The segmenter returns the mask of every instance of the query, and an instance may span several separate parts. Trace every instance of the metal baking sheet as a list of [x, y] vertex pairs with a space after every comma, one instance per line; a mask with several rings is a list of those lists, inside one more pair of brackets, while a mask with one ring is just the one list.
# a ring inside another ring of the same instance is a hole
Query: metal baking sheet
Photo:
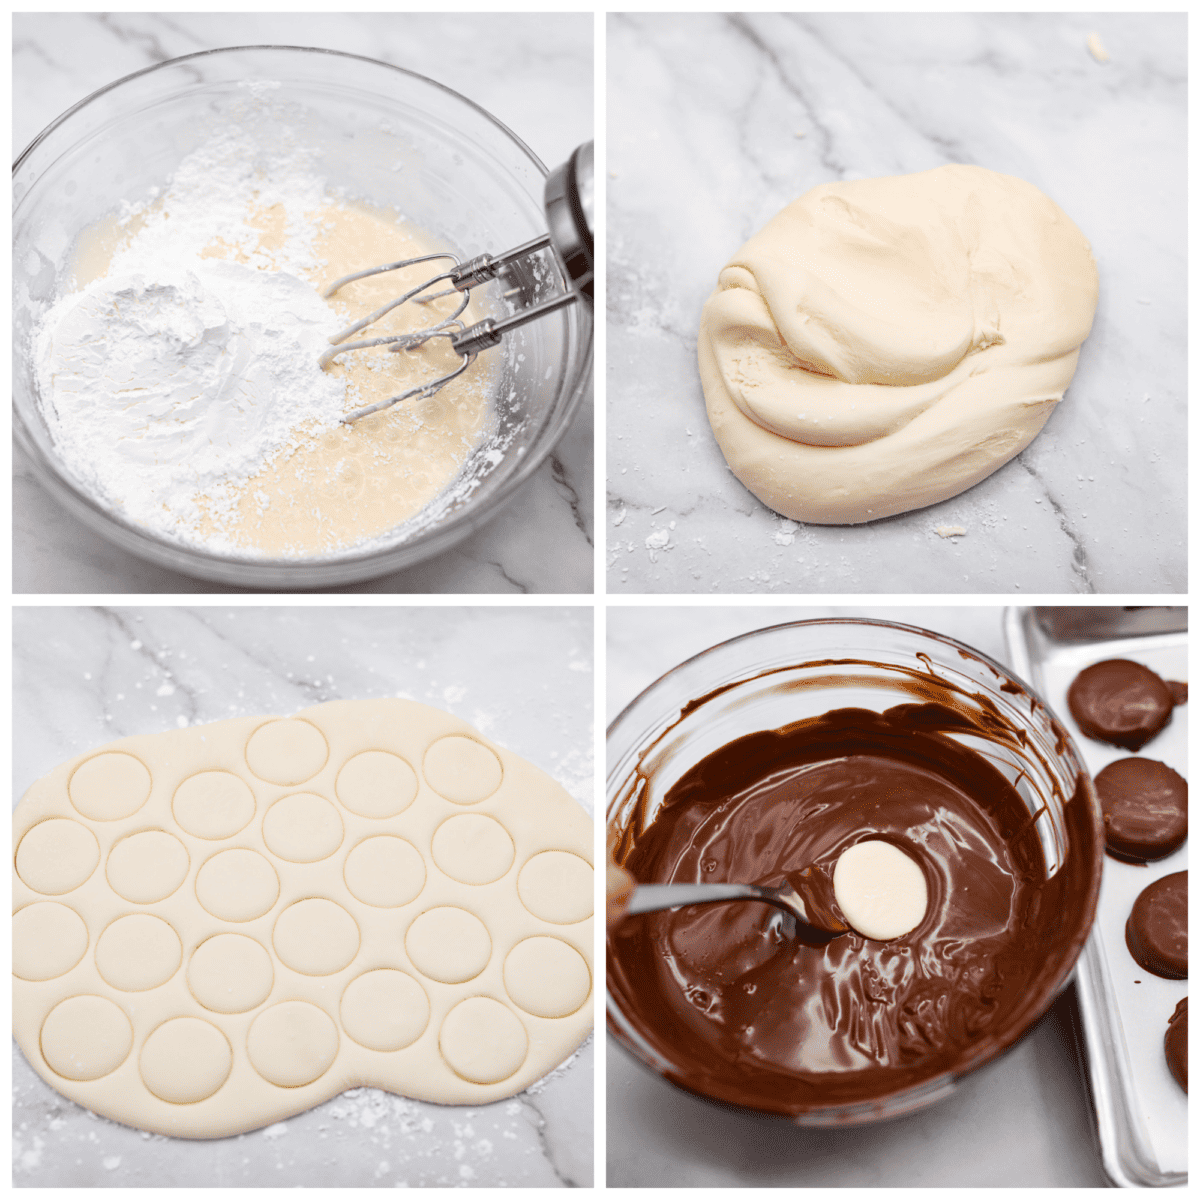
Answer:
[[[1124, 925], [1136, 896], [1153, 880], [1187, 868], [1187, 842], [1177, 852], [1144, 868], [1106, 857], [1096, 924], [1075, 971], [1091, 1084], [1105, 1171], [1117, 1186], [1181, 1186], [1187, 1183], [1187, 1097], [1167, 1069], [1162, 1045], [1168, 1019], [1188, 990], [1188, 980], [1162, 980], [1136, 965], [1125, 944]], [[1144, 610], [1100, 608], [1090, 629], [1086, 610], [1009, 608], [1004, 625], [1013, 668], [1041, 694], [1068, 729], [1092, 774], [1129, 752], [1085, 738], [1072, 719], [1065, 697], [1076, 674], [1092, 663], [1119, 657], [1143, 663], [1167, 679], [1187, 680], [1186, 609], [1161, 609], [1148, 627]], [[1161, 761], [1187, 777], [1187, 706], [1178, 709], [1169, 725], [1138, 753]], [[1075, 615], [1064, 625], [1064, 613]]]

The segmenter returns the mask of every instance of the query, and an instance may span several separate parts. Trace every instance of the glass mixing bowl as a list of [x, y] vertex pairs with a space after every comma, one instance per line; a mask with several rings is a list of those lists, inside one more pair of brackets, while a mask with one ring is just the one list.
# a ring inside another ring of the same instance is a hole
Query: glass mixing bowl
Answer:
[[[60, 462], [39, 406], [28, 342], [35, 321], [50, 306], [79, 231], [166, 183], [180, 162], [251, 97], [269, 97], [271, 112], [286, 112], [286, 126], [318, 154], [315, 167], [332, 185], [379, 206], [392, 206], [465, 257], [510, 249], [547, 231], [542, 195], [547, 169], [515, 134], [477, 105], [430, 79], [369, 59], [326, 50], [268, 46], [222, 49], [181, 57], [119, 80], [70, 109], [38, 136], [15, 163], [13, 217], [14, 433], [45, 487], [77, 518], [126, 550], [168, 568], [222, 584], [276, 589], [342, 585], [376, 577], [436, 555], [481, 527], [541, 465], [569, 424], [592, 383], [592, 315], [582, 301], [527, 325], [503, 339], [504, 370], [494, 394], [495, 429], [468, 461], [458, 482], [419, 515], [369, 546], [303, 559], [251, 559], [215, 554], [168, 540], [124, 519], [91, 496]], [[519, 308], [566, 287], [557, 273], [543, 269], [514, 274], [504, 285], [520, 294]], [[280, 121], [263, 118], [261, 129], [245, 124], [262, 141], [278, 133]], [[496, 295], [495, 282], [479, 295]]]
[[[880, 712], [900, 703], [949, 701], [972, 722], [951, 737], [983, 756], [1013, 784], [1027, 806], [1039, 837], [1048, 878], [1063, 870], [1084, 901], [1061, 917], [1065, 925], [1045, 952], [1034, 986], [1006, 1030], [1006, 1044], [984, 1048], [970, 1066], [971, 1072], [995, 1059], [1041, 1017], [1067, 980], [1092, 926], [1100, 885], [1104, 844], [1099, 806], [1090, 776], [1066, 731], [1036, 694], [994, 660], [952, 639], [925, 630], [889, 622], [844, 619], [807, 621], [763, 629], [725, 642], [685, 662], [648, 687], [617, 717], [608, 730], [607, 814], [610, 844], [637, 839], [674, 783], [700, 760], [736, 739], [843, 708], [865, 708]], [[873, 1102], [781, 1111], [766, 1096], [757, 1110], [787, 1116], [798, 1124], [821, 1126], [869, 1122], [914, 1111], [948, 1096], [964, 1073], [947, 1073]], [[611, 980], [607, 995], [608, 1027], [619, 1043], [649, 1068], [680, 1086], [687, 1086], [671, 1059], [670, 1046], [646, 1038], [625, 1010]]]

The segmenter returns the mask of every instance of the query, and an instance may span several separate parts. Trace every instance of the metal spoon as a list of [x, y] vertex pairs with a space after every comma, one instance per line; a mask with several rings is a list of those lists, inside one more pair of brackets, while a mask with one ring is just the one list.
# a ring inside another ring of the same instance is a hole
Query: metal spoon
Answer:
[[672, 908], [683, 905], [746, 900], [753, 900], [769, 904], [794, 916], [801, 925], [818, 934], [832, 936], [849, 931], [849, 926], [835, 914], [828, 899], [821, 894], [830, 885], [812, 867], [788, 875], [786, 885], [779, 887], [726, 883], [702, 884], [649, 884], [636, 886], [624, 910], [626, 916]]

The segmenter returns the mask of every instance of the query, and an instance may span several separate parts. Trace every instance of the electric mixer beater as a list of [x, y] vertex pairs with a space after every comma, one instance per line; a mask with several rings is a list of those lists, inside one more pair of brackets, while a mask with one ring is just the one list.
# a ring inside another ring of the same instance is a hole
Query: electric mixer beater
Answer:
[[[469, 368], [479, 352], [499, 344], [506, 333], [576, 302], [580, 297], [592, 307], [594, 271], [593, 218], [594, 173], [593, 142], [589, 142], [575, 149], [568, 161], [549, 173], [544, 190], [544, 204], [549, 232], [499, 255], [481, 254], [464, 263], [452, 252], [429, 254], [374, 267], [336, 279], [322, 294], [327, 298], [355, 280], [439, 259], [452, 260], [453, 268], [431, 278], [329, 338], [334, 347], [320, 356], [319, 363], [323, 368], [344, 352], [387, 344], [392, 351], [412, 350], [434, 337], [445, 337], [461, 359], [457, 367], [439, 378], [341, 417], [346, 425], [405, 400], [431, 395]], [[467, 327], [460, 318], [470, 300], [470, 289], [491, 281], [515, 263], [549, 248], [554, 253], [567, 284], [567, 289], [543, 301], [502, 318], [489, 318]], [[349, 338], [408, 301], [424, 303], [458, 292], [462, 298], [452, 315], [426, 330], [344, 343]], [[450, 286], [433, 294], [427, 290], [444, 281]]]

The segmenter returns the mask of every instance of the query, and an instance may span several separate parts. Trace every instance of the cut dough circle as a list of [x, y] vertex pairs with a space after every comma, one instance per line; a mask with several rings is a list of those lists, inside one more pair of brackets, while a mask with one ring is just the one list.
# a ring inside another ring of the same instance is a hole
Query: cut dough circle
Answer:
[[41, 1028], [41, 1047], [43, 1056], [52, 1070], [65, 1078], [78, 1081], [96, 1080], [110, 1074], [127, 1058], [133, 1043], [133, 1030], [125, 1013], [112, 1001], [96, 995], [79, 995], [64, 1000], [49, 1013]]
[[35, 825], [20, 841], [15, 862], [18, 875], [28, 887], [42, 894], [61, 895], [80, 887], [92, 874], [99, 862], [100, 852], [96, 837], [78, 821], [65, 818], [53, 818]]
[[435, 862], [441, 871], [458, 882], [474, 885], [491, 883], [503, 876], [512, 864], [515, 853], [512, 837], [497, 820], [483, 814], [470, 813], [452, 816], [439, 827], [433, 837], [431, 851]]
[[486, 927], [478, 917], [460, 908], [445, 906], [429, 910], [417, 917], [410, 926], [405, 940], [406, 950], [414, 966], [425, 976], [442, 983], [453, 984], [470, 980], [482, 972], [491, 956], [491, 938]]
[[854, 930], [868, 938], [887, 941], [909, 933], [925, 919], [928, 901], [928, 890], [924, 873], [916, 861], [896, 846], [881, 840], [867, 840], [855, 844], [842, 853], [833, 871], [834, 895], [846, 920]]
[[509, 953], [505, 961], [504, 976], [506, 990], [518, 1007], [533, 1015], [546, 1018], [562, 1018], [578, 1010], [586, 1000], [591, 991], [591, 976], [586, 961], [574, 948], [557, 938], [546, 936], [534, 936], [521, 941]]
[[446, 1015], [440, 1030], [439, 1045], [443, 1056], [455, 1073], [472, 1082], [482, 1084], [496, 1083], [514, 1074], [524, 1061], [528, 1051], [528, 1037], [520, 1020], [505, 1005], [488, 997], [476, 996], [462, 1001]]
[[188, 966], [187, 979], [192, 993], [205, 1008], [218, 1013], [242, 1013], [257, 1007], [268, 998], [274, 981], [274, 972], [269, 952], [251, 937], [232, 933], [222, 933], [209, 938], [200, 944], [193, 953]]
[[139, 1064], [140, 1073], [148, 1089], [162, 1100], [175, 1104], [196, 1103], [213, 1095], [223, 1086], [231, 1071], [233, 1059], [232, 1051], [226, 1037], [210, 1022], [195, 1017], [181, 1017], [167, 1021], [152, 1032], [142, 1047]]
[[246, 745], [246, 760], [252, 772], [261, 779], [274, 784], [289, 786], [300, 784], [311, 778], [324, 766], [328, 756], [328, 748], [324, 735], [310, 722], [295, 717], [268, 722], [255, 731]]
[[334, 805], [322, 797], [304, 792], [281, 798], [268, 809], [263, 822], [263, 838], [272, 853], [289, 862], [306, 863], [319, 861], [332, 855], [342, 843], [344, 832], [342, 821]]
[[72, 804], [80, 814], [93, 820], [110, 821], [125, 818], [138, 811], [149, 797], [152, 785], [151, 774], [144, 764], [129, 754], [118, 752], [108, 752], [97, 755], [81, 764], [71, 777], [68, 790]]
[[176, 932], [165, 920], [147, 913], [138, 913], [118, 918], [104, 930], [97, 942], [95, 954], [96, 967], [105, 982], [122, 992], [143, 992], [162, 985], [176, 973], [182, 960], [182, 945]]
[[213, 916], [232, 922], [244, 922], [256, 919], [268, 912], [278, 899], [280, 887], [277, 874], [265, 857], [255, 851], [243, 848], [236, 848], [218, 853], [201, 867], [196, 879], [196, 896], [203, 908]]
[[18, 978], [31, 981], [44, 981], [56, 978], [68, 972], [79, 963], [87, 949], [89, 938], [86, 924], [75, 911], [62, 904], [51, 902], [35, 902], [14, 913], [12, 927], [12, 952], [13, 972]]
[[438, 740], [431, 745], [425, 754], [424, 771], [427, 782], [438, 794], [456, 804], [467, 805], [478, 803], [494, 793], [502, 783], [503, 769], [498, 758], [490, 749], [471, 738], [459, 735], [452, 735]]
[[347, 857], [344, 872], [347, 887], [355, 898], [371, 906], [381, 908], [399, 907], [410, 902], [420, 894], [426, 882], [425, 862], [419, 851], [405, 839], [391, 835], [379, 835], [365, 840], [353, 849]]
[[283, 911], [275, 924], [273, 943], [277, 954], [285, 965], [296, 971], [309, 976], [322, 976], [336, 973], [348, 965], [357, 954], [360, 943], [360, 932], [354, 918], [336, 902], [322, 898], [309, 898], [295, 903]]
[[367, 751], [350, 758], [339, 772], [336, 783], [336, 792], [341, 803], [351, 812], [367, 818], [382, 819], [397, 815], [407, 809], [415, 798], [418, 790], [417, 776], [410, 764], [396, 755], [381, 751]]
[[132, 903], [148, 904], [163, 900], [177, 891], [186, 878], [189, 867], [189, 857], [186, 849], [176, 837], [161, 830], [148, 830], [128, 836], [117, 843], [109, 853], [106, 869], [109, 886], [122, 898]]
[[563, 851], [551, 850], [535, 855], [526, 862], [518, 877], [518, 893], [523, 904], [537, 918], [553, 924], [573, 924], [592, 916], [594, 907], [593, 889], [594, 873], [590, 864], [577, 855]]
[[344, 1031], [362, 1046], [376, 1051], [389, 1052], [405, 1048], [417, 1040], [427, 1027], [430, 1013], [429, 1000], [423, 988], [408, 974], [394, 969], [378, 969], [360, 976], [349, 984], [342, 996], [340, 1013]]
[[185, 832], [209, 840], [220, 840], [233, 836], [251, 822], [255, 812], [255, 797], [249, 786], [234, 774], [221, 770], [208, 770], [193, 775], [181, 782], [174, 795], [172, 809], [176, 821]]
[[328, 1070], [337, 1054], [339, 1041], [337, 1029], [332, 1019], [321, 1009], [304, 1001], [286, 1001], [268, 1008], [254, 1020], [247, 1037], [247, 1053], [253, 1068], [267, 1081], [279, 1087], [300, 1087], [315, 1081]]

